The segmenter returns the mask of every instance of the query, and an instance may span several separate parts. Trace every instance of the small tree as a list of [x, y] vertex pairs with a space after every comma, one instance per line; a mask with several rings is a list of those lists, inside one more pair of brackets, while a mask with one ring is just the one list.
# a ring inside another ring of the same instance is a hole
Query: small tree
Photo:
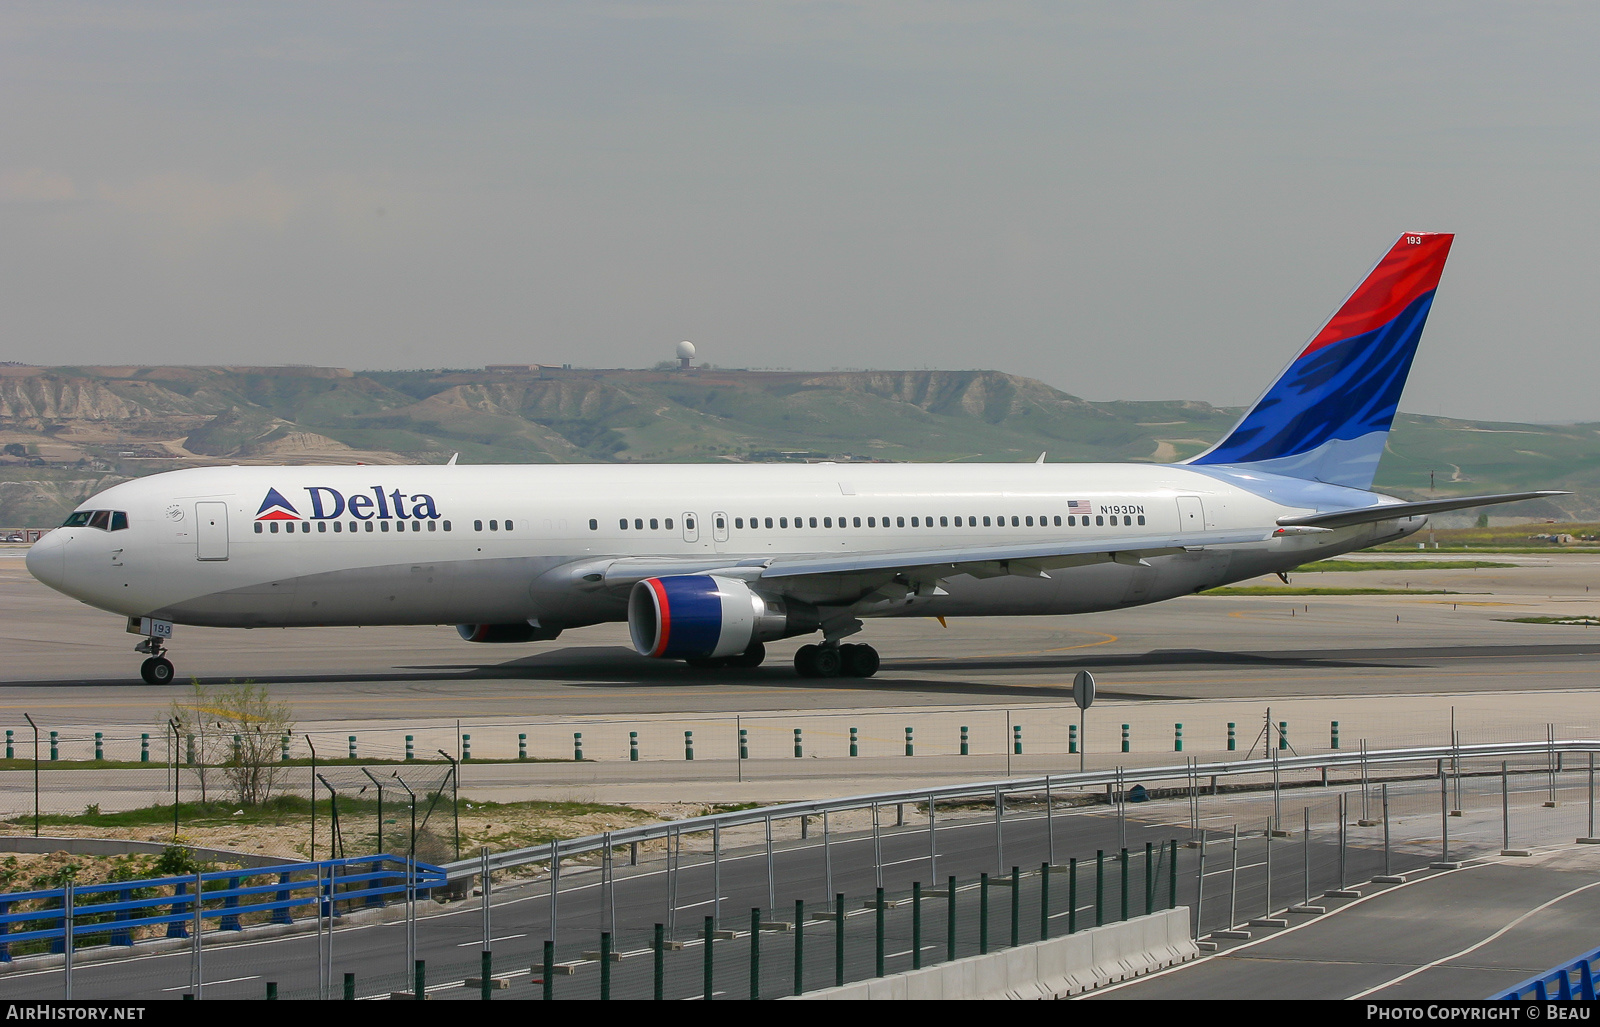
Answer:
[[192, 694], [182, 703], [172, 703], [172, 716], [178, 720], [182, 731], [196, 734], [200, 750], [197, 754], [204, 788], [204, 769], [207, 764], [219, 764], [235, 801], [246, 806], [260, 805], [270, 798], [280, 778], [281, 768], [278, 752], [282, 736], [293, 731], [292, 711], [287, 703], [273, 701], [266, 688], [248, 682], [210, 689], [195, 681]]

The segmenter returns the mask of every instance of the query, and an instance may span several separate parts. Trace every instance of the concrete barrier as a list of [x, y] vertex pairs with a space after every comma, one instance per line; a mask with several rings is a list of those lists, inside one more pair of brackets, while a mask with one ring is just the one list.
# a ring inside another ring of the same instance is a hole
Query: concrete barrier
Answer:
[[862, 982], [810, 992], [797, 998], [836, 1000], [1060, 999], [1196, 958], [1199, 952], [1190, 936], [1190, 912], [1185, 906], [1061, 937]]

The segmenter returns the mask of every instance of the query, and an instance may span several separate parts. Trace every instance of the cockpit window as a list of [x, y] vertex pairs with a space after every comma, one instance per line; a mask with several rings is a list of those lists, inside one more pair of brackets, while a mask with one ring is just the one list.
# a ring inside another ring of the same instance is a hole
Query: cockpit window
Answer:
[[111, 531], [124, 530], [128, 528], [127, 513], [122, 511], [76, 511], [68, 516], [62, 527], [81, 527], [86, 526]]

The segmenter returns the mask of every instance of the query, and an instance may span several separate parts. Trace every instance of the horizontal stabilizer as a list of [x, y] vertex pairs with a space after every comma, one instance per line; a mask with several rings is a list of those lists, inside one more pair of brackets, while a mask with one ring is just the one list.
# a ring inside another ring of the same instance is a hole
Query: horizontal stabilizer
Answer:
[[1300, 516], [1279, 518], [1277, 522], [1280, 526], [1289, 527], [1295, 526], [1333, 528], [1398, 519], [1455, 510], [1571, 494], [1563, 491], [1537, 491], [1531, 492], [1476, 496], [1427, 501], [1381, 505]]

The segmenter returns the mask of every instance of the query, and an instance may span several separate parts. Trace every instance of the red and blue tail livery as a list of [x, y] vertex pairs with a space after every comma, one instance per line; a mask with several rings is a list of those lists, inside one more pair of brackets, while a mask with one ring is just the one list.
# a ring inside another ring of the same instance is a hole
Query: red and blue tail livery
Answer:
[[1453, 240], [1453, 234], [1407, 233], [1403, 234], [1326, 324], [1221, 443], [1188, 462], [1195, 465], [1246, 465], [1265, 472], [1363, 489], [1370, 488]]

